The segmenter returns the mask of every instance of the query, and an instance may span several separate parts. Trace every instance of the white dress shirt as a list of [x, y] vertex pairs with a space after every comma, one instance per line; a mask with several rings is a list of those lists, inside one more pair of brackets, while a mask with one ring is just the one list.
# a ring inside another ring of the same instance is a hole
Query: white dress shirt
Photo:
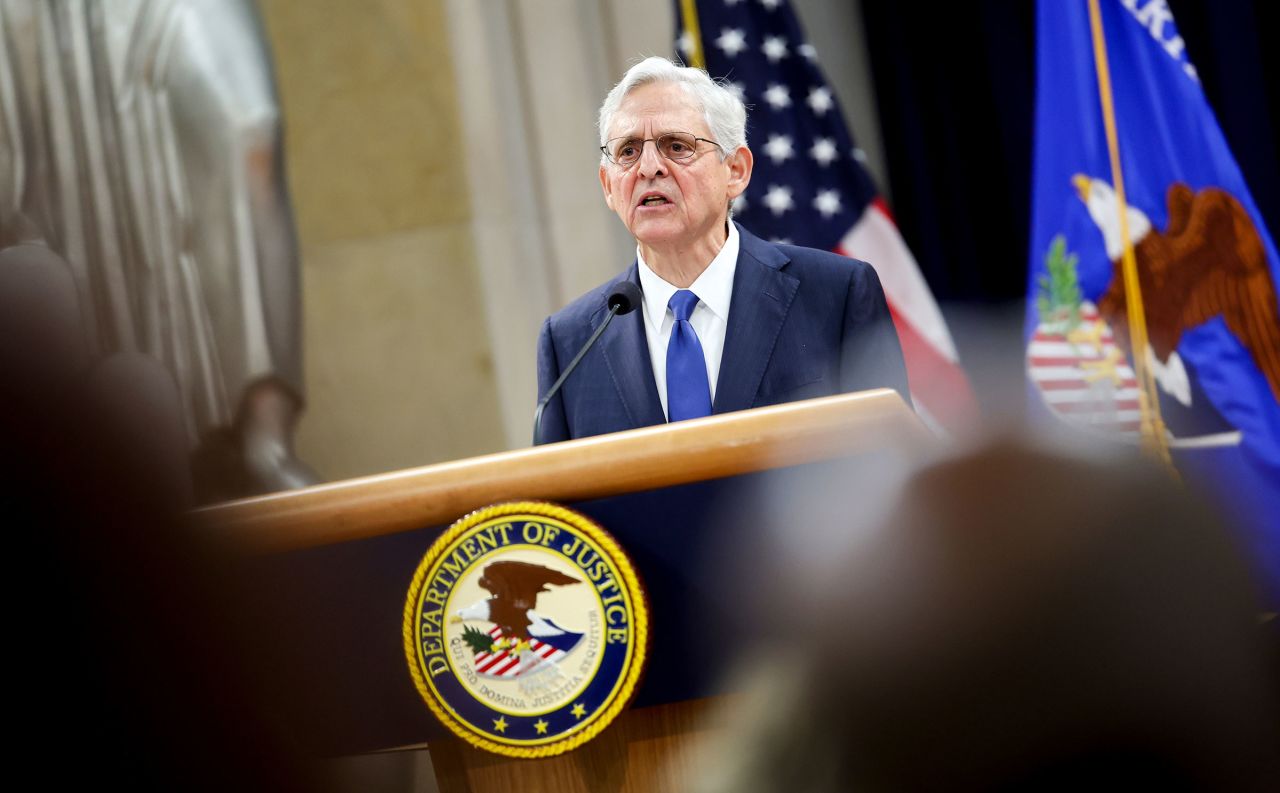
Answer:
[[[698, 296], [699, 301], [689, 320], [697, 335], [704, 355], [713, 403], [724, 346], [734, 278], [739, 250], [739, 235], [734, 223], [729, 222], [726, 242], [705, 270], [688, 289]], [[664, 415], [668, 416], [666, 376], [667, 349], [675, 319], [667, 303], [679, 288], [669, 283], [652, 271], [637, 248], [638, 271], [643, 297], [643, 319], [655, 382]]]

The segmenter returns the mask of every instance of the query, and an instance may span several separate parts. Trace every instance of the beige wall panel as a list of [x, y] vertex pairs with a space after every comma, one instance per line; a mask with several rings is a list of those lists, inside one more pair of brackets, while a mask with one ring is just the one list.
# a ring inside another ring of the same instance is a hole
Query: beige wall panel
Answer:
[[624, 9], [612, 0], [445, 0], [468, 147], [466, 157], [476, 247], [486, 295], [493, 352], [498, 365], [504, 424], [510, 446], [527, 445], [535, 396], [534, 335], [544, 317], [627, 266], [633, 256], [634, 242], [604, 203], [598, 180], [598, 142], [594, 125], [598, 106], [630, 61], [669, 49], [671, 13], [666, 2], [648, 2]]
[[[674, 52], [675, 22], [674, 5], [669, 2], [635, 2], [631, 0], [590, 0], [599, 4], [605, 20], [604, 24], [610, 49], [608, 60], [611, 70], [607, 87], [612, 87], [630, 66], [646, 57], [656, 55], [671, 58]], [[602, 93], [597, 103], [604, 98]]]
[[499, 380], [501, 413], [508, 446], [517, 447], [530, 443], [533, 407], [536, 399], [535, 341], [539, 326], [558, 295], [558, 273], [551, 263], [554, 257], [546, 231], [549, 208], [536, 187], [542, 183], [525, 109], [529, 103], [522, 86], [523, 67], [516, 56], [519, 46], [505, 0], [446, 0], [462, 118], [468, 144], [465, 151], [477, 267], [485, 295], [486, 321]]
[[[538, 169], [541, 199], [548, 210], [545, 224], [558, 275], [556, 309], [609, 278], [626, 264], [615, 255], [618, 222], [605, 205], [598, 179], [599, 158], [595, 121], [598, 102], [612, 84], [598, 56], [599, 23], [595, 2], [579, 0], [546, 0], [516, 5], [516, 19], [526, 68], [521, 71], [529, 82], [524, 91], [535, 101], [529, 102], [530, 128], [534, 144], [530, 153]], [[532, 80], [539, 76], [546, 78], [545, 85], [536, 85]], [[578, 25], [565, 26], [565, 19], [578, 19]], [[557, 41], [557, 47], [544, 46], [547, 41]]]
[[492, 364], [484, 329], [484, 311], [472, 268], [456, 264], [471, 260], [471, 230], [465, 223], [309, 247], [303, 251], [309, 263], [303, 306], [308, 318], [305, 349], [310, 403], [308, 413], [298, 436], [299, 453], [329, 478], [343, 478], [501, 450], [506, 447], [498, 421]]
[[442, 0], [260, 0], [275, 58], [286, 131], [286, 156], [302, 251], [305, 355], [308, 405], [296, 438], [300, 455], [328, 478], [343, 478], [495, 451], [504, 447], [490, 344], [477, 270], [457, 95]]
[[287, 153], [299, 227], [304, 241], [324, 241], [464, 220], [469, 216], [460, 152], [462, 145], [455, 90], [441, 5], [437, 0], [264, 0], [262, 5], [274, 49], [285, 117]]

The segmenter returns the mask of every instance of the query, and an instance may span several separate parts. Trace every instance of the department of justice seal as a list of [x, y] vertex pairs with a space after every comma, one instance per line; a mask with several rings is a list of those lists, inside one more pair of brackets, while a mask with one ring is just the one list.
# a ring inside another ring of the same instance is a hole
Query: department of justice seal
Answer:
[[486, 507], [455, 522], [429, 549], [416, 570], [405, 605], [403, 635], [410, 675], [429, 708], [451, 731], [479, 748], [512, 757], [545, 757], [571, 750], [594, 738], [625, 708], [634, 694], [647, 657], [648, 612], [643, 591], [631, 563], [610, 535], [582, 515], [549, 503], [521, 502]]

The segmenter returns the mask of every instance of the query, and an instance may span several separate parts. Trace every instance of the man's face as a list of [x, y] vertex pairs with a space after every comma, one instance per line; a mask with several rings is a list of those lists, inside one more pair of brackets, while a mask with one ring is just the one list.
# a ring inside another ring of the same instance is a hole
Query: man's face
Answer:
[[[744, 146], [722, 161], [719, 148], [707, 142], [697, 142], [697, 152], [691, 159], [672, 161], [662, 156], [653, 142], [645, 143], [640, 160], [625, 167], [606, 161], [599, 170], [607, 205], [615, 212], [642, 247], [679, 252], [697, 247], [701, 241], [715, 241], [715, 251], [724, 238], [724, 224], [729, 200], [743, 193], [750, 178], [751, 154]], [[681, 86], [667, 83], [648, 83], [628, 93], [612, 120], [606, 139], [621, 137], [654, 139], [669, 132], [685, 132], [701, 138], [714, 139], [696, 102]]]

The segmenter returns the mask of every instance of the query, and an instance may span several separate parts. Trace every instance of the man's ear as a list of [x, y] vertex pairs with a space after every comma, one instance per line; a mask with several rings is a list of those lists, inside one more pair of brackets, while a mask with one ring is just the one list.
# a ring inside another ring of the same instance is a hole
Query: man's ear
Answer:
[[741, 146], [725, 160], [730, 172], [727, 187], [730, 200], [744, 193], [749, 183], [754, 163], [752, 152], [745, 146]]
[[613, 206], [610, 185], [610, 179], [606, 167], [602, 164], [599, 169], [599, 176], [606, 203], [609, 209], [614, 210]]

